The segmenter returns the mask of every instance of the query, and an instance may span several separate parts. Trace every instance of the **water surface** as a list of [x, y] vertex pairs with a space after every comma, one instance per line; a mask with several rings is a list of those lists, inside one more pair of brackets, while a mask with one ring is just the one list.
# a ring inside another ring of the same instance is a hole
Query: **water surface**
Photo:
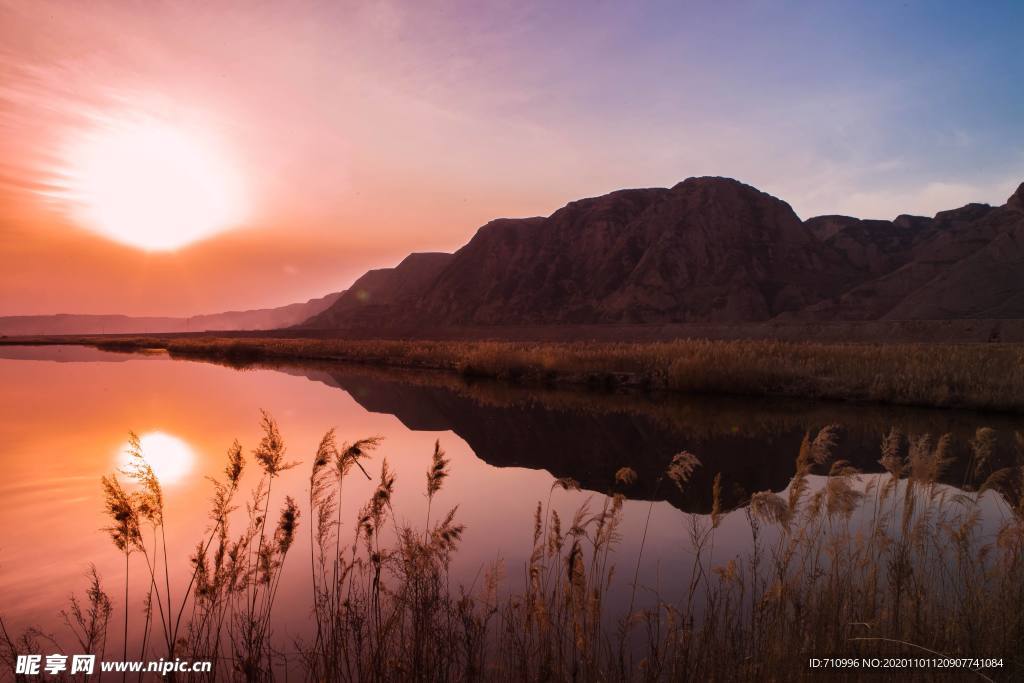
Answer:
[[[524, 563], [530, 552], [534, 510], [549, 499], [565, 518], [585, 502], [598, 511], [612, 490], [627, 495], [617, 559], [622, 566], [611, 608], [622, 608], [646, 528], [639, 583], [669, 599], [681, 592], [693, 560], [684, 540], [690, 516], [711, 512], [713, 478], [720, 473], [725, 514], [713, 547], [716, 562], [744, 555], [751, 541], [744, 505], [752, 492], [787, 488], [803, 436], [833, 422], [844, 426], [835, 453], [867, 473], [880, 473], [879, 443], [892, 426], [910, 434], [953, 434], [958, 459], [942, 476], [946, 486], [970, 489], [977, 486], [964, 454], [977, 427], [989, 426], [1010, 434], [1018, 424], [1012, 416], [785, 402], [632, 396], [527, 390], [495, 383], [468, 383], [457, 377], [321, 363], [238, 369], [201, 361], [173, 359], [164, 354], [120, 354], [76, 347], [0, 347], [0, 464], [0, 613], [13, 631], [33, 624], [57, 633], [69, 594], [85, 590], [84, 572], [94, 563], [119, 605], [123, 599], [124, 560], [105, 534], [99, 478], [119, 467], [129, 429], [151, 444], [158, 474], [165, 475], [169, 554], [178, 591], [190, 576], [189, 554], [209, 523], [206, 514], [211, 487], [206, 477], [220, 475], [228, 446], [238, 437], [248, 454], [258, 441], [260, 409], [274, 415], [288, 444], [288, 458], [302, 462], [274, 483], [273, 506], [287, 493], [302, 502], [302, 524], [308, 524], [308, 467], [320, 437], [335, 426], [339, 443], [379, 434], [385, 441], [366, 467], [375, 475], [384, 457], [398, 474], [394, 507], [401, 520], [420, 525], [426, 515], [425, 474], [436, 439], [451, 457], [451, 475], [435, 502], [435, 510], [456, 506], [467, 531], [453, 568], [453, 580], [474, 587], [487, 564], [502, 560], [511, 591], [521, 584]], [[310, 620], [308, 527], [303, 528], [289, 558], [275, 616], [275, 635], [301, 634]], [[342, 503], [343, 534], [351, 534], [357, 511], [376, 484], [355, 471], [346, 481]], [[683, 491], [662, 477], [669, 459], [685, 449], [703, 462]], [[143, 569], [136, 557], [130, 567], [129, 604], [139, 606], [144, 592]], [[639, 481], [626, 487], [616, 482], [615, 472], [624, 465], [635, 469]], [[551, 490], [557, 476], [579, 480], [582, 491]], [[256, 480], [251, 458], [247, 484]]]

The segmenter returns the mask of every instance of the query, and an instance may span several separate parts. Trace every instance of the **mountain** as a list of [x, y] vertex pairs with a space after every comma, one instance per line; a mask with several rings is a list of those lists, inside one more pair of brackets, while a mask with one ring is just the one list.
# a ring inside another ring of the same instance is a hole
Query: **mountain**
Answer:
[[[817, 252], [818, 239], [786, 203], [735, 181], [718, 178], [693, 178], [670, 189], [623, 190], [600, 197], [573, 202], [547, 218], [499, 219], [486, 224], [430, 278], [422, 277], [419, 288], [406, 288], [400, 304], [373, 310], [372, 324], [422, 323], [456, 325], [469, 324], [624, 322], [763, 320], [807, 304], [828, 268]], [[302, 327], [341, 328], [371, 323], [370, 315], [354, 316], [339, 302]]]
[[395, 267], [370, 270], [358, 279], [330, 305], [308, 319], [297, 319], [294, 324], [303, 323], [303, 327], [332, 329], [362, 322], [368, 324], [374, 322], [376, 316], [388, 315], [392, 308], [408, 300], [416, 298], [452, 260], [453, 255], [446, 253], [412, 253]]
[[86, 315], [68, 314], [0, 317], [0, 335], [38, 335], [130, 333], [187, 332], [223, 330], [266, 330], [291, 326], [307, 319], [327, 309], [344, 293], [340, 292], [331, 294], [302, 303], [297, 303], [275, 308], [235, 311], [186, 317], [136, 317], [120, 315]]
[[864, 277], [837, 297], [811, 306], [794, 317], [817, 320], [913, 320], [975, 318], [1024, 318], [1024, 281], [1018, 275], [1024, 263], [1021, 239], [1024, 235], [1024, 214], [1019, 205], [1023, 189], [1019, 189], [1003, 207], [993, 207], [983, 204], [970, 204], [926, 218], [901, 216], [891, 223], [878, 221], [872, 234], [852, 234], [855, 225], [846, 226], [825, 241], [826, 245], [840, 252], [853, 268], [860, 254], [867, 255], [865, 261], [884, 262], [877, 268], [863, 270]]
[[690, 178], [673, 187], [627, 190], [572, 202], [548, 217], [494, 220], [480, 228], [471, 240], [454, 254], [414, 254], [396, 268], [370, 272], [328, 309], [299, 326], [316, 329], [421, 330], [443, 326], [552, 325], [607, 323], [728, 323], [770, 321], [896, 320], [1024, 317], [1024, 279], [1017, 275], [1024, 264], [1024, 183], [1003, 207], [971, 204], [929, 217], [902, 215], [889, 222], [831, 215], [801, 220], [787, 203], [730, 178]]
[[483, 226], [423, 295], [420, 306], [426, 317], [452, 324], [544, 323], [762, 320], [806, 304], [808, 286], [819, 279], [824, 266], [814, 250], [817, 240], [786, 203], [743, 184], [721, 179], [690, 179], [670, 189], [623, 190], [601, 197], [573, 202], [546, 219], [498, 220]]

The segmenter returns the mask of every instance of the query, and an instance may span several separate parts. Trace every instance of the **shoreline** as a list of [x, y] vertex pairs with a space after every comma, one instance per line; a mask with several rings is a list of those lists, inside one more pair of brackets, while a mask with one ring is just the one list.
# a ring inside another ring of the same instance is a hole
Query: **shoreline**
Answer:
[[214, 359], [239, 367], [265, 361], [325, 361], [458, 374], [464, 377], [487, 378], [530, 387], [562, 387], [598, 391], [637, 391], [647, 393], [770, 397], [1024, 414], [1024, 343], [906, 343], [876, 344], [805, 341], [680, 339], [672, 341], [619, 342], [613, 341], [562, 342], [385, 340], [175, 334], [171, 335], [79, 335], [0, 338], [0, 345], [76, 345], [131, 353], [160, 348], [174, 357]]

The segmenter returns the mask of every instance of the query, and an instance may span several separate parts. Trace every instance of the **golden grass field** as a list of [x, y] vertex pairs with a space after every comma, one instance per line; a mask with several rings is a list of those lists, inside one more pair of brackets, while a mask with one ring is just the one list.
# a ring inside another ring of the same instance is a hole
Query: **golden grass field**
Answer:
[[954, 344], [852, 344], [751, 340], [685, 340], [635, 343], [593, 342], [429, 341], [185, 336], [112, 336], [100, 337], [36, 338], [34, 343], [80, 343], [111, 350], [165, 349], [172, 355], [211, 358], [239, 365], [272, 360], [325, 360], [444, 371], [534, 385], [574, 385], [599, 389], [630, 388], [700, 394], [767, 396], [1016, 412], [1024, 411], [1024, 345], [988, 343]]

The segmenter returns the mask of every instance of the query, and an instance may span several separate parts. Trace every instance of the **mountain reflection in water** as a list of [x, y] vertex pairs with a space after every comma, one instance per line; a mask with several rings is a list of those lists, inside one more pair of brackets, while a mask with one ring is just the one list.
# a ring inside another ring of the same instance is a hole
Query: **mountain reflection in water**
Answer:
[[[715, 476], [721, 473], [723, 509], [742, 507], [752, 493], [765, 490], [783, 491], [795, 473], [795, 460], [804, 437], [828, 425], [840, 426], [833, 460], [845, 460], [864, 473], [883, 473], [879, 458], [881, 441], [893, 428], [904, 435], [901, 454], [907, 455], [908, 439], [949, 434], [953, 458], [939, 480], [966, 490], [976, 490], [988, 472], [1015, 463], [1018, 453], [1011, 439], [1000, 439], [984, 470], [971, 466], [971, 443], [980, 424], [1009, 434], [1020, 425], [1017, 417], [937, 410], [713, 397], [644, 396], [527, 389], [494, 382], [468, 382], [458, 377], [332, 364], [272, 365], [268, 366], [344, 390], [367, 411], [395, 415], [409, 430], [452, 431], [464, 439], [478, 457], [493, 466], [544, 469], [556, 477], [572, 477], [584, 488], [603, 493], [618, 491], [635, 500], [664, 500], [686, 512], [709, 514], [712, 507], [712, 486]], [[662, 477], [673, 455], [685, 450], [697, 455], [702, 463], [682, 493]], [[638, 473], [637, 483], [627, 487], [615, 479], [615, 472], [626, 465]], [[828, 474], [827, 465], [816, 473]]]

